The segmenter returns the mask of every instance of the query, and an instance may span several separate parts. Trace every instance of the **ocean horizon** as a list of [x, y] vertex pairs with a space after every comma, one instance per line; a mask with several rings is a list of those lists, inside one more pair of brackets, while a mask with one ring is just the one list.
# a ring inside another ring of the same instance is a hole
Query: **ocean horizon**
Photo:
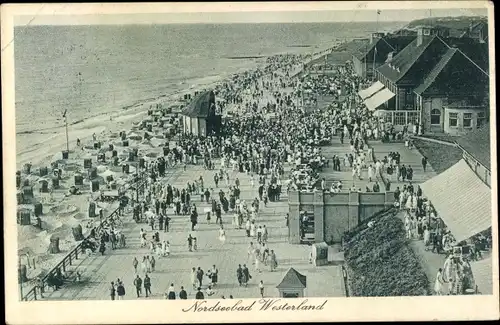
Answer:
[[[201, 84], [209, 84], [235, 73], [254, 68], [269, 56], [285, 53], [312, 53], [321, 48], [332, 46], [336, 40], [366, 37], [377, 28], [376, 22], [358, 22], [352, 23], [216, 24], [124, 25], [48, 26], [19, 26], [14, 28], [15, 94], [17, 153], [28, 148], [40, 132], [60, 131], [63, 126], [62, 113], [67, 110], [70, 125], [128, 108], [138, 106]], [[396, 23], [378, 23], [379, 30], [392, 28]]]

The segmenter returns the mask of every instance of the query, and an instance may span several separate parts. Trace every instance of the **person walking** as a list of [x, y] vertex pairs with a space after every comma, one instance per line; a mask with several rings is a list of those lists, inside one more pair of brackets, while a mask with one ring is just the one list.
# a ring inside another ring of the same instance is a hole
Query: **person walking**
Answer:
[[211, 285], [214, 286], [217, 284], [218, 280], [218, 270], [214, 264], [212, 268], [212, 269], [209, 270], [210, 273], [209, 274], [211, 281]]
[[197, 272], [195, 267], [193, 267], [191, 273], [191, 283], [194, 291], [198, 287]]
[[259, 289], [261, 297], [262, 298], [264, 298], [264, 285], [262, 279], [259, 283]]
[[152, 271], [151, 265], [151, 261], [149, 257], [149, 256], [150, 255], [146, 256], [146, 260], [145, 261], [146, 265], [146, 269], [147, 273], [151, 273]]
[[222, 244], [224, 244], [226, 240], [226, 234], [224, 229], [222, 225], [221, 224], [219, 231], [219, 239]]
[[199, 287], [202, 287], [204, 272], [201, 268], [202, 267], [198, 267], [196, 274], [197, 279], [199, 284]]
[[204, 295], [202, 291], [201, 292], [201, 287], [199, 287], [197, 288], [197, 292], [195, 298], [195, 299], [202, 300], [204, 299]]
[[155, 270], [156, 261], [154, 257], [155, 256], [151, 256], [150, 264], [151, 266], [151, 272], [154, 272]]
[[134, 271], [137, 275], [137, 267], [139, 263], [138, 262], [137, 258], [135, 256], [134, 259], [132, 263], [134, 268]]
[[176, 298], [175, 290], [174, 285], [172, 282], [168, 290], [168, 294], [167, 299], [170, 300], [175, 300]]
[[248, 285], [248, 283], [251, 278], [252, 278], [246, 265], [245, 263], [243, 266], [242, 273], [243, 271], [243, 281], [242, 281], [246, 288]]
[[189, 252], [190, 252], [194, 251], [192, 250], [193, 244], [193, 239], [190, 233], [188, 236], [187, 243], [188, 241], [188, 248]]
[[146, 274], [143, 283], [145, 291], [145, 295], [147, 299], [151, 293], [151, 281], [150, 277]]
[[268, 230], [265, 225], [263, 225], [262, 232], [262, 242], [263, 244], [267, 243], [268, 239]]
[[276, 270], [278, 264], [277, 261], [276, 255], [274, 251], [275, 250], [271, 250], [268, 259], [269, 259], [270, 271], [273, 272]]
[[239, 264], [236, 272], [237, 277], [237, 281], [238, 281], [240, 287], [243, 283], [243, 270], [241, 264]]
[[118, 300], [123, 300], [126, 293], [125, 290], [125, 286], [124, 288], [123, 282], [118, 279], [117, 282], [117, 286], [116, 291], [118, 298]]
[[115, 300], [116, 292], [116, 288], [114, 283], [112, 280], [110, 287], [110, 297], [113, 302]]
[[249, 237], [250, 237], [251, 233], [250, 234], [251, 228], [251, 224], [250, 219], [247, 219], [245, 226], [246, 236]]
[[179, 299], [184, 300], [188, 299], [187, 298], [187, 292], [185, 291], [183, 286], [181, 286], [181, 291], [179, 293]]
[[434, 293], [437, 295], [443, 295], [443, 289], [445, 281], [444, 282], [443, 272], [442, 268], [439, 268], [437, 273], [435, 282], [434, 287]]
[[136, 275], [136, 277], [133, 282], [133, 283], [136, 288], [137, 298], [139, 298], [141, 294], [143, 281], [142, 280], [139, 276], [140, 275]]
[[426, 172], [426, 168], [428, 161], [426, 156], [423, 156], [421, 162], [423, 169], [424, 172]]

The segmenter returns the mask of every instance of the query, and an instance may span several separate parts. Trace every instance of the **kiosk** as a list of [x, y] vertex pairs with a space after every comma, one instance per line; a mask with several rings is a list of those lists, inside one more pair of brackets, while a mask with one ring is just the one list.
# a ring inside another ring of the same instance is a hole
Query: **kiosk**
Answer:
[[307, 277], [301, 274], [293, 268], [289, 268], [287, 272], [280, 282], [276, 287], [279, 292], [279, 296], [283, 298], [297, 298], [304, 297], [304, 291], [307, 287], [306, 282]]

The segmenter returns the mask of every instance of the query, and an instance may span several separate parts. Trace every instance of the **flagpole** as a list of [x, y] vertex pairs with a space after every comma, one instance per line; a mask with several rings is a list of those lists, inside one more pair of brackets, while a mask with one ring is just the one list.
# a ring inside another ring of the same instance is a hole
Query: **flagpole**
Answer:
[[65, 118], [65, 125], [66, 133], [67, 147], [67, 151], [69, 155], [69, 144], [68, 127], [67, 117], [67, 113], [66, 111], [64, 116]]
[[[375, 43], [374, 52], [372, 68], [372, 81], [376, 80], [375, 79], [375, 63], [377, 51], [376, 45]], [[376, 14], [376, 27], [377, 39], [378, 37], [378, 30], [379, 18], [380, 10], [377, 9]]]

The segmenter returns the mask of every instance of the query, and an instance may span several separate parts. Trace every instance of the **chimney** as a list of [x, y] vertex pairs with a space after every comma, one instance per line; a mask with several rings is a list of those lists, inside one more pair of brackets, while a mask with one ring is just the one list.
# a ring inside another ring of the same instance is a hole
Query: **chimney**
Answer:
[[375, 33], [372, 33], [370, 37], [370, 44], [373, 44], [374, 43], [376, 39], [380, 39], [380, 38], [384, 37], [384, 33], [380, 33], [379, 32]]
[[417, 46], [418, 46], [422, 45], [423, 41], [436, 33], [436, 32], [432, 27], [426, 26], [419, 26], [417, 30]]

